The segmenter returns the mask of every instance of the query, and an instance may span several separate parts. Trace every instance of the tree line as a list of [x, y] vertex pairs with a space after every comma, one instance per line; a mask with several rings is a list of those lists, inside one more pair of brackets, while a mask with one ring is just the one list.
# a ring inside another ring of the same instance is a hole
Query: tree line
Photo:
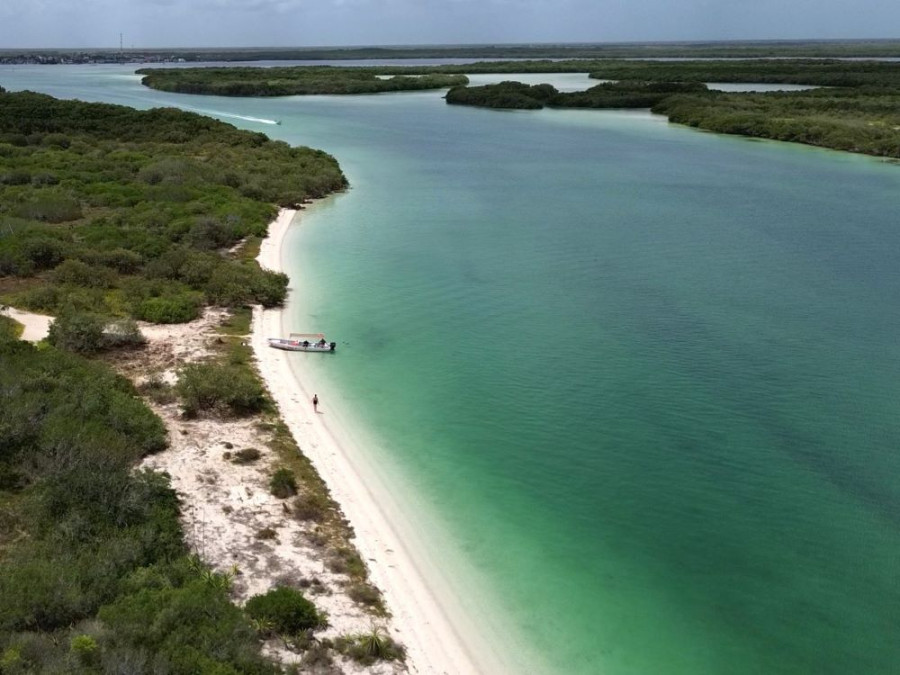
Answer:
[[[514, 81], [480, 87], [452, 88], [446, 97], [447, 103], [502, 108], [536, 109], [544, 106], [602, 108], [649, 108], [656, 113], [666, 115], [670, 121], [716, 132], [795, 142], [885, 157], [900, 158], [900, 64], [890, 62], [782, 59], [734, 61], [630, 61], [582, 62], [582, 69], [589, 68], [590, 78], [612, 80], [582, 92], [558, 93], [549, 84], [528, 86]], [[815, 88], [800, 91], [748, 92], [720, 92], [706, 89], [705, 82], [802, 84]], [[551, 67], [547, 63], [505, 64], [525, 72]], [[571, 69], [574, 64], [566, 61], [560, 68]]]
[[675, 93], [702, 93], [707, 91], [706, 85], [698, 82], [639, 82], [627, 81], [602, 83], [581, 92], [560, 92], [550, 84], [528, 85], [513, 81], [505, 81], [501, 83], [474, 87], [453, 87], [445, 97], [447, 104], [468, 105], [493, 108], [520, 109], [539, 109], [545, 106], [557, 108], [650, 108]]

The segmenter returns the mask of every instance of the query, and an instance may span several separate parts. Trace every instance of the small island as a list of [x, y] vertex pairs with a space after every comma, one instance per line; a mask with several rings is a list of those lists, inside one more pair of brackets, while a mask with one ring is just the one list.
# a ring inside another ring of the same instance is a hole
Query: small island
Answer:
[[392, 72], [371, 68], [338, 68], [323, 66], [319, 67], [290, 67], [260, 68], [244, 67], [208, 68], [141, 69], [136, 72], [143, 76], [142, 83], [146, 86], [158, 90], [179, 93], [230, 96], [254, 96], [265, 97], [299, 95], [367, 94], [440, 89], [467, 84], [468, 80], [463, 74], [424, 71], [420, 69], [401, 70]]
[[446, 95], [446, 103], [505, 109], [539, 109], [546, 106], [557, 108], [650, 108], [675, 93], [705, 93], [708, 87], [700, 82], [656, 82], [628, 81], [604, 82], [581, 92], [561, 93], [550, 84], [528, 85], [513, 81], [505, 81], [497, 84], [474, 87], [454, 87]]

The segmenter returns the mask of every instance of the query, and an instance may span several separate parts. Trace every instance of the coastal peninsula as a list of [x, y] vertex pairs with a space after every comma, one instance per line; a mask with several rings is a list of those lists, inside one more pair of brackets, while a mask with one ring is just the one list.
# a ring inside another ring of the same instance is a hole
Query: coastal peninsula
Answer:
[[[275, 220], [275, 205], [301, 205], [347, 184], [335, 160], [322, 152], [290, 146], [190, 113], [60, 101], [46, 95], [0, 93], [0, 178], [4, 231], [0, 241], [0, 485], [3, 513], [0, 523], [0, 650], [4, 670], [92, 672], [156, 663], [172, 672], [261, 673], [360, 670], [379, 662], [379, 672], [401, 672], [406, 653], [402, 640], [422, 633], [413, 623], [394, 622], [354, 543], [354, 531], [303, 449], [309, 436], [293, 435], [279, 415], [281, 379], [261, 379], [250, 338], [251, 307], [276, 307], [285, 300], [288, 278], [283, 272], [261, 269], [254, 259], [273, 219], [283, 229], [298, 211], [286, 210]], [[436, 645], [429, 635], [415, 643], [421, 655]]]

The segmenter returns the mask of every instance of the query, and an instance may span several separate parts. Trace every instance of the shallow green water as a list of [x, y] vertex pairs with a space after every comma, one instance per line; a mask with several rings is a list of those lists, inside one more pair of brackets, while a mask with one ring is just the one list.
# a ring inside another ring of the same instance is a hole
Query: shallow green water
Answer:
[[311, 212], [291, 254], [309, 312], [297, 317], [297, 330], [324, 330], [340, 342], [340, 354], [316, 366], [337, 384], [346, 405], [362, 418], [406, 483], [444, 524], [428, 534], [459, 554], [505, 600], [498, 610], [563, 673], [888, 673], [900, 671], [900, 456], [900, 348], [897, 344], [900, 240], [896, 210], [900, 168], [860, 157], [693, 132], [640, 113], [553, 111], [506, 113], [448, 107], [434, 94], [251, 101], [171, 96], [142, 91], [119, 71], [82, 69], [0, 70], [0, 84], [118, 102], [145, 107], [158, 100], [250, 118], [283, 120], [281, 127], [235, 117], [224, 119], [335, 153], [350, 177], [354, 189]]

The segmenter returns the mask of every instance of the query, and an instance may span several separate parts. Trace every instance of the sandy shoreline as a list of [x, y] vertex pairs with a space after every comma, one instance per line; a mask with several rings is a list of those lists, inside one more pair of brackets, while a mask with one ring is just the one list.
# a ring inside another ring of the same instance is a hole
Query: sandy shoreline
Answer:
[[[476, 660], [436, 599], [383, 507], [390, 497], [377, 494], [378, 488], [354, 463], [354, 456], [359, 457], [358, 448], [346, 447], [353, 442], [335, 426], [335, 415], [328, 415], [330, 402], [323, 401], [320, 414], [315, 413], [310, 402], [313, 393], [302, 369], [302, 359], [294, 364], [294, 371], [288, 361], [293, 354], [268, 348], [266, 338], [285, 335], [282, 310], [264, 310], [257, 308], [254, 313], [252, 341], [261, 374], [301, 449], [313, 463], [356, 532], [355, 542], [369, 566], [371, 579], [384, 593], [387, 605], [392, 615], [393, 635], [408, 648], [408, 668], [413, 673], [459, 673], [500, 672], [492, 668], [488, 671], [480, 659]], [[258, 261], [265, 268], [282, 272], [281, 245], [297, 211], [283, 210], [270, 226], [268, 238], [262, 242]]]

